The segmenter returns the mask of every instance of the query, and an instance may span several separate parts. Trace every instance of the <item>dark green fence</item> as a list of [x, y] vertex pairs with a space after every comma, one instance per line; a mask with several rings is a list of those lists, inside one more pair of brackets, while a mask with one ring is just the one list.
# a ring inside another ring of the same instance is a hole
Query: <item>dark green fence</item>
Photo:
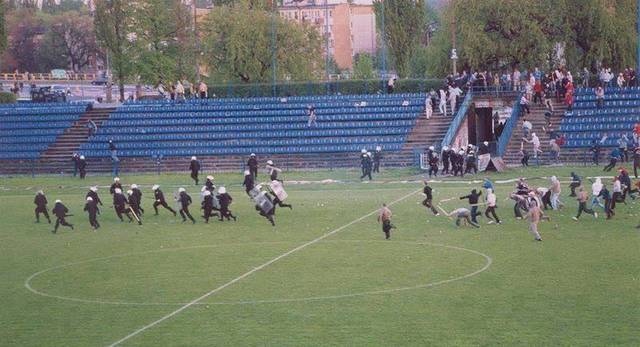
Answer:
[[[387, 81], [375, 80], [339, 80], [328, 82], [282, 82], [275, 85], [269, 83], [257, 84], [215, 84], [209, 86], [209, 95], [220, 97], [254, 97], [275, 96], [280, 97], [314, 95], [359, 94], [383, 94], [387, 92]], [[444, 80], [438, 79], [398, 79], [395, 84], [394, 93], [412, 93], [427, 92], [431, 89], [437, 90], [444, 84]]]

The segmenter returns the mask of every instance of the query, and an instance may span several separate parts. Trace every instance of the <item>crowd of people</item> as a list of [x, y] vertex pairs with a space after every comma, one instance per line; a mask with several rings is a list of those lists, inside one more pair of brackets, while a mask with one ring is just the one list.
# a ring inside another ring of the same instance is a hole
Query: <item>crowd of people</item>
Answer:
[[[247, 162], [248, 169], [244, 172], [243, 186], [246, 193], [253, 202], [257, 212], [275, 226], [275, 218], [276, 207], [293, 209], [293, 205], [285, 203], [288, 196], [284, 189], [283, 182], [278, 176], [281, 171], [271, 160], [266, 161], [265, 169], [268, 175], [268, 183], [257, 183], [258, 173], [258, 161], [256, 155], [252, 153]], [[121, 221], [135, 222], [142, 226], [145, 211], [143, 204], [143, 193], [137, 184], [131, 184], [126, 191], [119, 177], [115, 177], [108, 191], [112, 197], [112, 206], [117, 217]], [[236, 221], [237, 217], [231, 209], [233, 198], [224, 186], [216, 187], [213, 176], [208, 175], [205, 182], [200, 191], [200, 208], [204, 222], [208, 223], [210, 218], [217, 217], [219, 221], [230, 220]], [[151, 188], [154, 201], [152, 205], [156, 216], [160, 213], [157, 208], [161, 207], [173, 214], [174, 218], [179, 214], [183, 222], [191, 221], [194, 225], [196, 221], [190, 211], [190, 207], [193, 203], [192, 197], [184, 187], [180, 187], [173, 195], [176, 205], [175, 209], [170, 206], [164, 193], [156, 183]], [[94, 230], [100, 229], [99, 217], [103, 203], [98, 194], [98, 186], [91, 186], [85, 197], [85, 205], [83, 210], [87, 213], [90, 227]], [[60, 226], [64, 226], [74, 229], [73, 224], [69, 223], [66, 218], [70, 216], [68, 207], [60, 200], [55, 200], [55, 205], [51, 211], [56, 218], [53, 233], [57, 233]], [[52, 223], [48, 210], [48, 201], [44, 191], [40, 190], [36, 195], [34, 201], [36, 222], [40, 223], [40, 215], [44, 216], [50, 225]], [[197, 158], [192, 156], [189, 168], [195, 185], [199, 186], [199, 177], [201, 166]], [[84, 157], [78, 156], [78, 161], [83, 163]], [[84, 172], [80, 169], [81, 178], [84, 178]]]

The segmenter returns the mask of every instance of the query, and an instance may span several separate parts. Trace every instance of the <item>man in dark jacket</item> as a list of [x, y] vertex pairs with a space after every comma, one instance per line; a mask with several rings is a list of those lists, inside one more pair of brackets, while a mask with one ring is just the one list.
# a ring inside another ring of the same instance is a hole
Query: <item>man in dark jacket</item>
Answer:
[[97, 220], [97, 216], [99, 213], [99, 209], [97, 204], [92, 197], [88, 196], [86, 199], [86, 203], [84, 209], [88, 214], [91, 227], [95, 230], [96, 230], [101, 227], [100, 226], [99, 222]]
[[79, 158], [78, 164], [78, 168], [80, 175], [80, 179], [84, 179], [86, 176], [86, 171], [87, 163], [84, 155], [81, 155]]
[[219, 214], [217, 213], [213, 213], [214, 207], [214, 198], [211, 191], [207, 190], [206, 189], [203, 193], [203, 200], [201, 204], [201, 208], [203, 211], [203, 216], [201, 216], [205, 219], [205, 223], [209, 222], [210, 217], [219, 216]]
[[136, 202], [136, 206], [137, 206], [139, 212], [136, 212], [139, 216], [145, 213], [145, 211], [142, 207], [141, 202], [142, 204], [142, 197], [143, 193], [142, 192], [137, 185], [138, 184], [131, 184], [131, 188], [132, 194]]
[[116, 177], [112, 180], [114, 180], [114, 182], [110, 187], [110, 194], [115, 194], [115, 190], [118, 189], [122, 190], [122, 185], [121, 185], [119, 177]]
[[581, 186], [581, 178], [575, 172], [571, 172], [571, 178], [572, 180], [569, 186], [569, 187], [571, 191], [570, 197], [576, 197], [576, 194], [575, 189]]
[[198, 176], [200, 169], [200, 164], [196, 157], [192, 155], [189, 168], [191, 172], [191, 178], [195, 181], [195, 185], [199, 184]]
[[163, 192], [159, 189], [159, 185], [153, 185], [152, 189], [154, 193], [154, 198], [155, 200], [153, 206], [155, 213], [156, 217], [158, 214], [158, 206], [161, 206], [173, 213], [174, 217], [177, 215], [176, 211], [169, 206], [166, 202]]
[[426, 208], [430, 209], [435, 216], [439, 216], [439, 212], [434, 208], [432, 200], [433, 200], [432, 188], [428, 185], [428, 181], [424, 179], [424, 183], [423, 194], [425, 198], [422, 203]]
[[128, 211], [132, 212], [134, 216], [139, 225], [142, 225], [141, 217], [141, 213], [138, 200], [137, 199], [133, 191], [128, 189], [127, 193], [128, 197], [127, 201], [129, 205]]
[[57, 217], [53, 232], [52, 233], [56, 234], [60, 225], [69, 227], [72, 230], [74, 230], [73, 224], [67, 223], [66, 219], [68, 211], [67, 207], [62, 204], [61, 200], [56, 200], [52, 213]]
[[247, 162], [247, 165], [249, 168], [250, 173], [253, 175], [254, 180], [257, 179], [258, 166], [258, 162], [255, 154], [253, 153], [252, 152]]
[[472, 222], [478, 224], [476, 217], [482, 214], [478, 212], [478, 206], [479, 198], [482, 194], [482, 192], [475, 189], [473, 189], [470, 194], [462, 197], [460, 197], [460, 200], [468, 199], [468, 201], [471, 207], [471, 218]]
[[361, 180], [365, 178], [366, 177], [368, 177], [371, 182], [372, 178], [372, 174], [371, 176], [372, 171], [373, 161], [372, 163], [371, 153], [367, 152], [362, 159], [362, 162], [361, 162], [363, 174], [360, 178]]
[[206, 190], [213, 194], [216, 188], [215, 184], [214, 183], [214, 178], [212, 175], [208, 175], [206, 178], [205, 186]]
[[189, 206], [192, 202], [191, 198], [184, 188], [179, 188], [178, 192], [179, 192], [178, 202], [180, 203], [181, 207], [179, 211], [180, 214], [183, 220], [183, 222], [186, 222], [187, 217], [191, 220], [193, 224], [195, 224], [195, 220], [192, 216], [189, 211]]
[[39, 216], [41, 212], [44, 216], [45, 216], [48, 221], [49, 224], [51, 224], [51, 220], [48, 213], [47, 208], [47, 204], [48, 202], [44, 193], [41, 189], [37, 193], [34, 200], [34, 204], [36, 205], [35, 211], [36, 223], [40, 222]]
[[236, 222], [236, 216], [234, 216], [229, 208], [232, 202], [232, 198], [226, 191], [226, 187], [220, 187], [218, 191], [219, 194], [217, 195], [220, 205], [220, 221], [223, 221], [226, 217], [229, 221], [231, 217]]
[[442, 150], [442, 163], [443, 165], [442, 174], [448, 174], [449, 172], [450, 160], [451, 156], [451, 152], [447, 146], [444, 146]]
[[78, 173], [78, 163], [80, 159], [80, 157], [78, 153], [73, 153], [72, 156], [71, 160], [73, 163], [73, 177], [76, 177]]

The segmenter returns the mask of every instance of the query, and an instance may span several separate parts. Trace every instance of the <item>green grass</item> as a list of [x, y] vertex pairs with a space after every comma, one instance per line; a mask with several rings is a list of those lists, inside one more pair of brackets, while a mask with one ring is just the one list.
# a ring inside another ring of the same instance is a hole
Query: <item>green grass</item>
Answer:
[[[258, 346], [345, 345], [359, 346], [434, 345], [546, 345], [613, 345], [640, 346], [640, 241], [638, 204], [620, 205], [613, 221], [584, 216], [578, 223], [571, 220], [577, 206], [563, 183], [564, 210], [549, 213], [553, 220], [539, 225], [544, 242], [534, 242], [525, 222], [514, 220], [511, 201], [504, 200], [514, 184], [498, 184], [499, 213], [504, 225], [487, 225], [483, 216], [481, 229], [456, 228], [449, 218], [428, 214], [420, 204], [423, 195], [415, 193], [391, 206], [398, 229], [387, 243], [373, 214], [246, 277], [159, 324], [124, 342], [123, 346]], [[164, 210], [159, 217], [152, 216], [150, 184], [160, 183], [169, 198], [179, 185], [190, 185], [188, 175], [147, 175], [122, 177], [123, 184], [143, 184], [145, 215], [143, 226], [118, 222], [112, 209], [105, 206], [100, 221], [103, 227], [92, 233], [82, 209], [86, 185], [110, 185], [109, 177], [89, 177], [83, 182], [68, 177], [4, 178], [0, 181], [0, 346], [106, 346], [175, 310], [182, 305], [299, 246], [376, 210], [384, 202], [390, 202], [422, 189], [417, 171], [393, 170], [382, 173], [374, 183], [359, 183], [356, 170], [285, 172], [284, 179], [310, 181], [286, 186], [294, 210], [278, 209], [275, 228], [257, 214], [240, 186], [241, 176], [222, 173], [215, 178], [225, 184], [234, 198], [233, 209], [239, 217], [238, 222], [183, 224]], [[50, 202], [61, 198], [71, 210], [75, 231], [64, 228], [54, 236], [48, 224], [33, 224], [33, 193], [43, 187]], [[490, 177], [497, 180], [519, 177], [569, 176], [570, 167], [523, 170], [515, 169]], [[435, 201], [464, 195], [479, 183], [435, 183]], [[572, 168], [584, 176], [601, 174], [596, 168]], [[35, 295], [24, 286], [31, 275], [47, 269], [29, 282], [32, 289], [50, 296]], [[466, 205], [460, 200], [442, 203], [447, 210]], [[473, 276], [451, 281], [483, 269], [488, 263], [483, 253], [492, 259], [491, 266]], [[106, 206], [111, 201], [107, 188], [99, 189]], [[187, 186], [197, 202], [199, 188]], [[535, 179], [530, 184], [548, 186], [547, 180]], [[341, 181], [329, 184], [317, 183], [325, 178]]]

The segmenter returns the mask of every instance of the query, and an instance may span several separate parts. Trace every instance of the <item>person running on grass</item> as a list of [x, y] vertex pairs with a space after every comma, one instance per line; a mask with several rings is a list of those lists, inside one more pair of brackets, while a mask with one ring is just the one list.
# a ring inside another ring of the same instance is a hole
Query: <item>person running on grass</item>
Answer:
[[573, 220], [578, 221], [582, 213], [583, 212], [591, 215], [595, 218], [599, 217], [598, 216], [596, 212], [595, 212], [591, 209], [587, 208], [588, 195], [587, 193], [581, 185], [578, 189], [578, 191], [576, 199], [577, 200], [579, 205], [578, 207], [578, 211], [577, 215], [573, 218]]
[[501, 222], [495, 211], [497, 207], [496, 202], [497, 199], [495, 193], [494, 193], [492, 188], [487, 188], [487, 207], [484, 213], [485, 215], [489, 220], [488, 224], [493, 224], [494, 222], [498, 224], [501, 224]]
[[524, 217], [529, 220], [529, 231], [534, 237], [536, 241], [542, 241], [541, 237], [538, 231], [538, 224], [542, 218], [542, 212], [540, 208], [537, 204], [530, 204], [527, 215]]
[[40, 214], [43, 214], [46, 218], [49, 224], [51, 224], [51, 220], [48, 213], [47, 208], [47, 203], [48, 203], [45, 195], [43, 191], [41, 190], [39, 191], [38, 191], [34, 199], [34, 203], [36, 206], [35, 211], [36, 223], [40, 223], [40, 217], [39, 219]]
[[392, 214], [391, 210], [387, 206], [384, 202], [379, 212], [377, 220], [378, 220], [378, 223], [382, 223], [382, 231], [384, 232], [386, 240], [390, 240], [391, 234], [391, 230], [397, 228], [391, 223]]
[[69, 212], [67, 207], [63, 204], [61, 200], [56, 200], [54, 207], [51, 212], [56, 216], [56, 222], [52, 233], [56, 234], [60, 225], [69, 227], [71, 230], [75, 230], [73, 224], [68, 223], [65, 218], [69, 216], [67, 213]]
[[476, 228], [480, 228], [480, 225], [472, 221], [471, 216], [471, 212], [469, 209], [465, 208], [458, 208], [449, 213], [446, 213], [446, 211], [442, 210], [445, 214], [446, 216], [451, 217], [455, 215], [456, 219], [455, 223], [457, 227], [460, 227], [463, 221], [467, 224], [472, 226]]
[[423, 194], [425, 198], [422, 203], [422, 205], [431, 210], [434, 215], [437, 216], [439, 215], [438, 211], [434, 208], [432, 200], [433, 200], [433, 190], [429, 185], [427, 180], [424, 180], [424, 183]]

